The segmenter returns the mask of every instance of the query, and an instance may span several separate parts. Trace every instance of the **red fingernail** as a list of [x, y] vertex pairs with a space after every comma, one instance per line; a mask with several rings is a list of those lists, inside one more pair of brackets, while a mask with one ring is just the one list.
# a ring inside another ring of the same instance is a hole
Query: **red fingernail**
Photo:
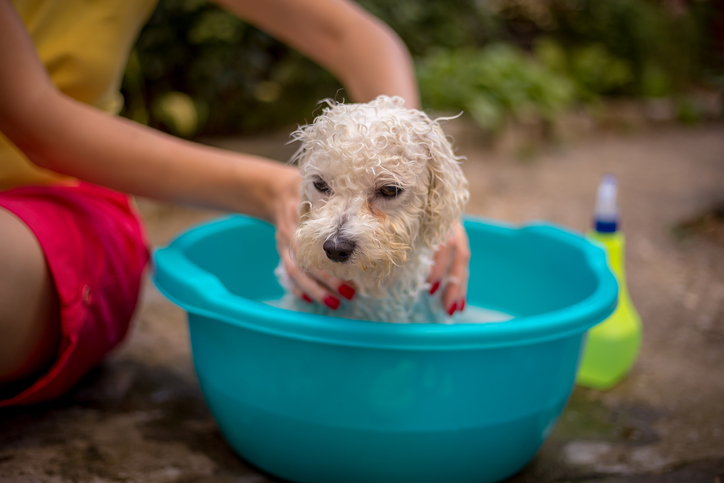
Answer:
[[338, 292], [347, 299], [351, 300], [355, 294], [355, 292], [354, 288], [346, 284], [341, 284], [338, 288]]
[[452, 315], [455, 311], [457, 308], [457, 302], [454, 302], [450, 307], [447, 312], [449, 316], [453, 316]]
[[340, 301], [334, 297], [327, 295], [324, 300], [324, 304], [333, 310], [335, 310], [339, 307], [340, 303]]
[[313, 301], [307, 294], [303, 293], [302, 295], [302, 299], [306, 302], [309, 303], [313, 303]]
[[436, 281], [432, 286], [429, 291], [430, 295], [433, 295], [438, 289], [440, 285], [440, 281]]
[[461, 299], [459, 308], [457, 309], [461, 312], [465, 309], [466, 303], [466, 299], [464, 298], [462, 299]]

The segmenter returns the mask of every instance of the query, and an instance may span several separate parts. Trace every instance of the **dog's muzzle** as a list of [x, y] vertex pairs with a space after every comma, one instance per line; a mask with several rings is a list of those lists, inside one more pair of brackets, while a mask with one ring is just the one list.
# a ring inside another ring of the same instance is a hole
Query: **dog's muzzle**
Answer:
[[347, 261], [353, 254], [355, 247], [355, 243], [351, 240], [345, 238], [338, 237], [334, 238], [331, 238], [324, 242], [323, 247], [327, 257], [328, 258], [333, 261], [342, 263]]

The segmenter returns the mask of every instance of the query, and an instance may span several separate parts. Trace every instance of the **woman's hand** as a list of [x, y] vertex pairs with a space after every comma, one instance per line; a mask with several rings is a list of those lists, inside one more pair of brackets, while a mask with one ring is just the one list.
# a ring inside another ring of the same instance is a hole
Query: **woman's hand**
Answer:
[[274, 220], [276, 227], [276, 240], [278, 253], [291, 282], [291, 289], [295, 296], [309, 303], [317, 302], [335, 310], [340, 306], [340, 295], [351, 300], [355, 292], [351, 283], [340, 280], [321, 270], [315, 270], [311, 272], [305, 272], [301, 270], [294, 260], [293, 237], [298, 225], [298, 216], [299, 192], [301, 179], [296, 168], [289, 167], [288, 173], [279, 180], [277, 193], [275, 197]]
[[441, 301], [448, 315], [452, 315], [456, 311], [462, 312], [466, 305], [467, 286], [469, 277], [470, 248], [468, 238], [462, 224], [458, 221], [453, 225], [450, 236], [446, 242], [439, 246], [434, 258], [434, 264], [427, 281], [431, 285], [430, 294], [443, 290]]

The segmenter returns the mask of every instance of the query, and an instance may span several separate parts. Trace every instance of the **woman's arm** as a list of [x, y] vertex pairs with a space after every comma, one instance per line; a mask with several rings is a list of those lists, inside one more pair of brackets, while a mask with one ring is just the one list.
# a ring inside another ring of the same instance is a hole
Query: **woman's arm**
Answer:
[[111, 116], [59, 93], [47, 74], [21, 21], [8, 0], [0, 0], [0, 130], [36, 164], [51, 170], [124, 192], [166, 201], [197, 205], [228, 211], [242, 212], [271, 221], [276, 220], [280, 200], [294, 197], [298, 184], [296, 169], [259, 157], [228, 152], [182, 140], [116, 116]]
[[393, 96], [398, 95], [405, 99], [407, 108], [419, 108], [419, 98], [412, 61], [406, 46], [389, 27], [354, 3], [347, 0], [214, 0], [219, 5], [297, 50], [327, 69], [343, 84], [354, 102], [367, 102], [382, 94]]

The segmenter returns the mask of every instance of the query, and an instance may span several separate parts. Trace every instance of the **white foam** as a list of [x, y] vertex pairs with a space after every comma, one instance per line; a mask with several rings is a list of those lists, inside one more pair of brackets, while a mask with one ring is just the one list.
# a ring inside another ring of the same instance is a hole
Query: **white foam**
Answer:
[[457, 312], [453, 315], [451, 323], [492, 323], [503, 322], [513, 319], [512, 315], [502, 312], [471, 305], [467, 305], [462, 313]]

